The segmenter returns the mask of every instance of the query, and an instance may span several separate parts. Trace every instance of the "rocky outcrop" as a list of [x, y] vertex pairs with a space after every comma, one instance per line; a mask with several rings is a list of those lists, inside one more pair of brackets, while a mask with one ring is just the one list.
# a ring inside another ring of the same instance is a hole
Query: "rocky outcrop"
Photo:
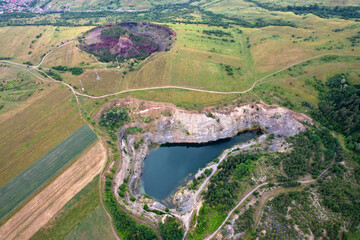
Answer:
[[[278, 106], [270, 106], [263, 103], [250, 103], [239, 106], [231, 106], [221, 109], [208, 108], [199, 113], [195, 111], [187, 110], [174, 106], [173, 104], [144, 101], [132, 98], [124, 98], [115, 100], [106, 104], [95, 117], [97, 120], [106, 109], [117, 106], [132, 109], [131, 114], [133, 119], [142, 119], [146, 117], [152, 117], [154, 120], [149, 123], [137, 122], [126, 125], [119, 133], [120, 147], [128, 149], [125, 159], [130, 157], [133, 161], [130, 165], [131, 173], [130, 185], [132, 190], [136, 189], [136, 184], [142, 174], [143, 162], [149, 151], [149, 145], [153, 143], [161, 144], [168, 143], [203, 143], [231, 137], [241, 132], [252, 130], [260, 130], [268, 134], [280, 135], [284, 137], [294, 135], [306, 129], [302, 122], [306, 122], [311, 123], [311, 119], [306, 116]], [[142, 127], [150, 130], [137, 136], [146, 140], [136, 150], [134, 147], [136, 140], [134, 136], [125, 134], [125, 129], [130, 126]], [[135, 195], [135, 190], [131, 192]]]
[[[278, 106], [270, 106], [263, 103], [251, 103], [240, 105], [229, 105], [220, 109], [208, 107], [200, 111], [186, 110], [169, 103], [163, 103], [140, 100], [128, 97], [123, 99], [116, 99], [104, 105], [94, 118], [96, 121], [108, 108], [119, 107], [131, 109], [131, 122], [124, 126], [118, 134], [118, 146], [122, 156], [122, 166], [119, 172], [114, 176], [115, 180], [114, 194], [122, 183], [124, 179], [129, 177], [129, 191], [131, 195], [135, 196], [140, 200], [135, 203], [125, 204], [128, 210], [136, 214], [140, 213], [150, 218], [157, 217], [153, 213], [143, 212], [142, 198], [136, 188], [142, 173], [144, 161], [153, 143], [161, 144], [166, 143], [203, 143], [231, 137], [241, 132], [257, 129], [267, 134], [275, 134], [275, 139], [267, 147], [268, 151], [282, 151], [288, 146], [284, 142], [284, 137], [291, 136], [305, 130], [304, 122], [312, 123], [311, 119], [306, 116]], [[193, 212], [201, 206], [199, 199], [201, 190], [206, 187], [206, 179], [197, 191], [178, 191], [173, 198], [176, 209], [171, 210], [173, 214], [181, 219], [187, 228]], [[263, 135], [256, 140], [225, 150], [219, 159], [224, 160], [227, 155], [236, 151], [249, 150], [253, 146], [265, 143], [267, 135]], [[145, 132], [139, 132], [134, 135], [126, 134], [126, 127], [142, 127]], [[145, 202], [152, 208], [161, 210], [165, 207], [153, 201]], [[218, 164], [206, 166], [213, 169], [213, 174], [215, 174]], [[151, 119], [145, 122], [144, 118]]]
[[312, 122], [309, 118], [303, 115], [295, 113], [287, 109], [276, 106], [269, 106], [262, 103], [251, 103], [239, 107], [235, 107], [230, 111], [223, 112], [219, 111], [196, 114], [182, 109], [176, 108], [171, 117], [162, 117], [156, 123], [156, 127], [157, 131], [145, 134], [145, 137], [150, 141], [161, 144], [166, 143], [203, 143], [231, 137], [240, 132], [256, 129], [260, 129], [265, 132], [276, 135], [289, 136], [294, 135], [305, 129], [301, 122]]

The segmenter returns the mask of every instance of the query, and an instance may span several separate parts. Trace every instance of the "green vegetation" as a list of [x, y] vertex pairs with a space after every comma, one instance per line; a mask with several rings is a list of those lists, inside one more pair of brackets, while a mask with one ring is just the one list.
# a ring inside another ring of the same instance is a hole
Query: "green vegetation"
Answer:
[[20, 204], [28, 198], [58, 173], [93, 143], [97, 138], [96, 134], [86, 125], [85, 125], [76, 131], [69, 137], [59, 144], [21, 173], [0, 188], [0, 219], [2, 219], [6, 216]]
[[207, 35], [213, 35], [219, 37], [227, 36], [228, 37], [232, 37], [232, 34], [228, 32], [226, 32], [222, 30], [203, 30], [202, 32]]
[[145, 225], [141, 225], [136, 223], [134, 219], [132, 218], [119, 207], [113, 195], [111, 190], [105, 190], [104, 203], [109, 213], [111, 214], [115, 227], [122, 239], [127, 240], [143, 239], [144, 240], [152, 240], [157, 239], [156, 235], [151, 228]]
[[164, 224], [162, 223], [159, 224], [159, 228], [161, 236], [163, 240], [179, 240], [183, 239], [183, 236], [184, 232], [182, 228], [180, 223], [173, 217], [167, 217]]
[[[145, 203], [143, 209], [148, 212], [152, 212], [158, 215], [164, 215], [165, 213], [161, 211], [153, 209], [154, 210], [149, 209], [148, 205], [146, 204]], [[133, 196], [133, 198], [135, 202], [135, 198]]]
[[299, 6], [293, 5], [281, 6], [269, 3], [265, 4], [262, 3], [262, 0], [245, 0], [243, 1], [254, 3], [260, 7], [273, 11], [292, 11], [297, 14], [304, 14], [311, 13], [323, 18], [336, 17], [341, 17], [346, 19], [351, 18], [360, 18], [359, 11], [360, 7], [356, 6], [346, 6], [342, 7], [336, 6], [337, 7], [321, 6], [317, 3], [306, 6]]
[[330, 172], [331, 177], [326, 178], [324, 181], [320, 181], [318, 190], [323, 200], [322, 202], [325, 207], [336, 213], [341, 214], [343, 218], [349, 225], [349, 230], [355, 231], [360, 223], [360, 206], [358, 202], [360, 198], [360, 185], [355, 183], [351, 176], [347, 177], [343, 176], [349, 171], [341, 164], [337, 164], [332, 166], [329, 172]]
[[78, 67], [72, 67], [60, 66], [61, 65], [52, 67], [52, 69], [57, 70], [63, 72], [67, 71], [72, 73], [74, 75], [80, 75], [85, 71], [82, 68]]
[[[103, 207], [100, 206], [99, 185], [99, 176], [97, 176], [84, 188], [71, 199], [54, 217], [31, 238], [32, 240], [49, 239], [53, 239], [60, 240], [64, 239], [68, 236], [70, 237], [82, 232], [83, 226], [85, 222], [89, 222], [88, 218], [102, 219], [102, 226], [109, 224], [109, 226], [102, 229], [112, 228], [110, 226], [111, 222], [110, 222], [108, 217], [104, 218], [103, 215], [106, 213], [101, 213], [101, 210], [96, 210]], [[96, 228], [94, 223], [90, 228]], [[92, 221], [90, 219], [90, 224]]]
[[143, 133], [145, 131], [140, 127], [134, 126], [136, 127], [130, 127], [126, 129], [126, 133], [129, 134]]
[[[237, 155], [228, 157], [227, 161], [224, 161], [220, 164], [218, 172], [210, 179], [210, 183], [206, 192], [204, 196], [206, 204], [220, 212], [226, 211], [232, 208], [235, 204], [234, 200], [237, 199], [240, 187], [240, 183], [241, 182], [237, 181], [249, 175], [253, 167], [253, 162], [259, 159], [260, 155], [252, 154], [244, 154], [242, 153]], [[233, 175], [235, 179], [232, 178]]]
[[96, 209], [79, 224], [76, 227], [70, 234], [66, 236], [66, 240], [89, 239], [104, 239], [115, 240], [117, 239], [111, 227], [111, 222], [104, 209], [100, 204]]
[[244, 211], [244, 213], [240, 214], [238, 219], [236, 222], [235, 229], [234, 229], [236, 233], [244, 232], [250, 228], [252, 227], [252, 226], [255, 222], [253, 218], [254, 210], [254, 209], [251, 205], [249, 208]]
[[318, 111], [313, 111], [313, 117], [331, 130], [334, 130], [343, 134], [346, 136], [346, 145], [348, 149], [353, 150], [360, 153], [360, 88], [354, 85], [347, 79], [347, 75], [343, 74], [338, 74], [328, 79], [326, 84], [318, 83], [317, 87], [319, 91], [319, 96], [320, 102], [318, 107]]
[[[46, 74], [54, 79], [59, 81], [63, 81], [63, 79], [60, 74], [51, 70], [47, 70], [46, 73]], [[42, 75], [46, 76], [45, 74]]]
[[[225, 103], [236, 98], [236, 104], [259, 100], [280, 105], [312, 116], [319, 127], [309, 127], [305, 132], [286, 139], [289, 145], [288, 152], [259, 154], [256, 150], [227, 158], [210, 180], [209, 188], [203, 192], [204, 204], [193, 222], [197, 227], [189, 234], [189, 239], [201, 239], [216, 229], [225, 218], [227, 212], [236, 205], [242, 192], [255, 183], [250, 179], [258, 173], [258, 161], [265, 159], [268, 169], [263, 169], [268, 178], [281, 184], [269, 184], [267, 189], [278, 186], [285, 192], [274, 198], [264, 210], [265, 214], [259, 225], [268, 231], [265, 238], [294, 239], [300, 237], [294, 227], [295, 223], [305, 234], [334, 239], [358, 236], [359, 216], [359, 203], [360, 163], [359, 58], [338, 56], [334, 54], [357, 54], [360, 45], [359, 24], [353, 21], [326, 19], [333, 17], [348, 18], [358, 21], [360, 6], [350, 6], [357, 2], [353, 0], [343, 2], [314, 0], [310, 2], [303, 0], [232, 0], [179, 2], [138, 0], [135, 4], [131, 1], [96, 1], [89, 6], [82, 0], [71, 3], [71, 11], [39, 14], [29, 13], [0, 14], [0, 46], [1, 61], [12, 59], [16, 62], [36, 65], [44, 54], [61, 42], [78, 37], [93, 26], [123, 21], [150, 21], [165, 24], [176, 32], [176, 40], [171, 51], [154, 54], [143, 62], [121, 62], [121, 69], [116, 70], [114, 64], [105, 64], [106, 69], [90, 57], [73, 50], [78, 46], [76, 42], [51, 53], [44, 63], [44, 71], [54, 79], [70, 83], [76, 89], [80, 89], [77, 75], [80, 75], [88, 94], [97, 95], [129, 89], [171, 85], [221, 91], [241, 91], [249, 89], [255, 81], [280, 69], [316, 55], [331, 54], [300, 63], [265, 79], [247, 94], [219, 95], [178, 89], [141, 91], [123, 94], [101, 100], [79, 97], [87, 119], [91, 118], [104, 103], [117, 97], [131, 96], [154, 101], [168, 101], [182, 107], [201, 111], [201, 106], [210, 105], [226, 109]], [[4, 184], [32, 163], [34, 156], [45, 154], [38, 149], [65, 138], [62, 128], [38, 126], [32, 122], [25, 121], [28, 126], [23, 132], [14, 126], [22, 121], [5, 118], [13, 113], [9, 112], [2, 122], [2, 138], [10, 140], [8, 144], [12, 149], [0, 142], [1, 154], [4, 159], [14, 159], [17, 164], [0, 164], [1, 179]], [[97, 236], [105, 239], [110, 225], [105, 229], [95, 228], [106, 217], [97, 200], [93, 203], [86, 197], [79, 199], [72, 213], [62, 218], [56, 218], [59, 222], [53, 230], [44, 229], [36, 235], [38, 239], [90, 238]], [[47, 88], [46, 83], [23, 80], [25, 70], [9, 77], [10, 70], [0, 65], [0, 110], [5, 113], [14, 106]], [[112, 174], [108, 174], [105, 181], [105, 203], [114, 219], [116, 229], [123, 239], [156, 239], [155, 233], [148, 227], [137, 223], [124, 211], [111, 194]], [[116, 140], [116, 133], [123, 124], [132, 120], [127, 109], [116, 108], [103, 113], [98, 124], [109, 132], [111, 139]], [[62, 122], [57, 120], [60, 116], [40, 106], [30, 114], [24, 115], [21, 119], [34, 119], [45, 126], [51, 121], [59, 125], [67, 123], [73, 127], [71, 115], [65, 113]], [[259, 208], [247, 206], [235, 224], [235, 232], [247, 231], [244, 238], [259, 230], [251, 229], [258, 215]], [[174, 218], [168, 218], [159, 228], [161, 237], [165, 239], [180, 239], [184, 232]], [[116, 39], [124, 35], [136, 43], [146, 41], [143, 37], [128, 33], [120, 26], [103, 30], [104, 36]], [[328, 172], [310, 186], [303, 189], [299, 181], [317, 178], [327, 168]], [[213, 172], [207, 170], [198, 178], [193, 180], [190, 189], [197, 189], [202, 180]], [[35, 4], [62, 8], [67, 0], [58, 0]], [[108, 62], [117, 60], [108, 50], [101, 52], [100, 60]], [[134, 197], [126, 195], [127, 182], [123, 182], [118, 193], [121, 198], [130, 197], [130, 201], [137, 201]], [[143, 133], [143, 128], [131, 127], [126, 130], [127, 134]], [[115, 141], [108, 143], [113, 151], [114, 160], [118, 158]], [[28, 189], [25, 185], [12, 187], [21, 195]], [[135, 149], [139, 149], [145, 140], [136, 136]], [[32, 133], [32, 127], [37, 133], [19, 140], [17, 131], [24, 136]], [[146, 11], [111, 11], [121, 8], [126, 9], [138, 9]], [[255, 192], [250, 198], [261, 198], [261, 190]], [[137, 57], [143, 60], [148, 54], [144, 50]], [[53, 119], [43, 117], [42, 112], [50, 113]], [[93, 81], [96, 72], [103, 81]], [[66, 109], [54, 104], [60, 113]], [[152, 118], [143, 118], [144, 123], [152, 122]], [[277, 136], [271, 135], [267, 139], [270, 143]], [[350, 229], [349, 234], [343, 234], [341, 229]], [[89, 209], [79, 214], [76, 209]], [[74, 106], [75, 100], [65, 99]], [[20, 93], [6, 93], [12, 91], [28, 91]], [[145, 204], [144, 211], [152, 211]], [[341, 133], [339, 140], [333, 136]], [[153, 210], [156, 214], [164, 214], [160, 211]], [[349, 151], [343, 150], [341, 146], [346, 146]], [[73, 26], [87, 26], [78, 29]], [[320, 209], [312, 203], [319, 203]], [[22, 160], [26, 166], [21, 168]], [[81, 12], [89, 7], [90, 11]]]
[[129, 119], [127, 110], [119, 108], [115, 108], [117, 109], [112, 109], [108, 111], [103, 113], [100, 118], [99, 123], [100, 126], [105, 126], [111, 137], [111, 138], [116, 139], [115, 133], [119, 127], [125, 123]]
[[102, 35], [106, 36], [107, 37], [111, 37], [115, 39], [119, 39], [121, 35], [122, 36], [123, 36], [128, 32], [126, 31], [120, 26], [115, 26], [117, 27], [114, 27], [102, 30]]

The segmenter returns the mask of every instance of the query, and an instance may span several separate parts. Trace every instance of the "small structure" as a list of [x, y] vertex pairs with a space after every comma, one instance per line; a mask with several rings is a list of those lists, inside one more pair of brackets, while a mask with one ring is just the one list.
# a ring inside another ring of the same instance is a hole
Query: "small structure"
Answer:
[[118, 58], [116, 56], [117, 66], [118, 64], [117, 69], [120, 69], [120, 64], [119, 66]]
[[99, 76], [97, 71], [95, 67], [95, 71], [97, 76], [95, 79], [96, 81], [97, 79], [97, 81], [101, 79], [100, 76]]
[[82, 87], [82, 91], [85, 91], [85, 89], [81, 80], [79, 78], [79, 81]]

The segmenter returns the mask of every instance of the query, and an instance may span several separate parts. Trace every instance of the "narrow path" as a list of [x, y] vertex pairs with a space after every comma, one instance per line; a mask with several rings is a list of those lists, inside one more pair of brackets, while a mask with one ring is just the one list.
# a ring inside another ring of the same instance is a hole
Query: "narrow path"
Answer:
[[230, 217], [237, 208], [254, 192], [261, 187], [269, 183], [267, 182], [261, 184], [256, 187], [246, 195], [245, 195], [239, 203], [231, 210], [226, 218], [217, 230], [211, 235], [206, 238], [205, 239], [205, 240], [209, 240], [213, 238], [218, 232], [225, 224]]
[[39, 63], [40, 64], [36, 64], [38, 65], [31, 67], [34, 69], [39, 68], [42, 64], [48, 55], [55, 51], [56, 50], [68, 44], [73, 42], [75, 40], [71, 40], [58, 46], [54, 48], [44, 55]]
[[[252, 193], [261, 187], [269, 183], [267, 182], [261, 184], [256, 187], [243, 198], [229, 213], [226, 218], [220, 226], [214, 233], [209, 236], [205, 238], [205, 240], [209, 240], [215, 237], [215, 236], [221, 229], [222, 228], [233, 213]], [[326, 169], [315, 179], [304, 181], [298, 181], [302, 184], [306, 184], [311, 183], [316, 181], [320, 178], [329, 170], [332, 165], [332, 164]]]
[[[254, 87], [260, 82], [269, 77], [286, 70], [294, 66], [310, 60], [325, 56], [331, 55], [342, 56], [352, 56], [359, 57], [360, 55], [352, 54], [347, 54], [327, 53], [318, 55], [299, 61], [281, 69], [267, 75], [255, 81], [252, 86], [248, 89], [243, 91], [233, 91], [229, 92], [209, 90], [200, 89], [188, 87], [180, 86], [173, 86], [169, 85], [165, 86], [152, 87], [133, 89], [124, 90], [113, 93], [103, 95], [95, 96], [90, 95], [77, 92], [73, 87], [66, 83], [61, 81], [56, 80], [47, 75], [47, 77], [56, 82], [58, 82], [69, 87], [74, 94], [79, 96], [86, 97], [94, 99], [99, 99], [108, 97], [120, 94], [138, 91], [156, 90], [161, 89], [177, 89], [193, 91], [208, 93], [219, 94], [229, 95], [230, 94], [243, 94], [253, 90]], [[73, 41], [71, 41], [63, 44], [55, 48], [49, 52], [44, 56], [39, 64], [33, 67], [33, 69], [37, 69], [43, 62], [47, 56], [55, 50]], [[30, 66], [9, 61], [2, 61], [1, 62], [12, 64], [24, 67], [28, 67]]]

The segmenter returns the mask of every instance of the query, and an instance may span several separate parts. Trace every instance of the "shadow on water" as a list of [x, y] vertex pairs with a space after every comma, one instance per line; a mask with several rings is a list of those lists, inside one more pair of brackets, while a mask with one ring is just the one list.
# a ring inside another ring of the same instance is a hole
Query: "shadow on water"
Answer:
[[224, 150], [230, 148], [235, 145], [246, 142], [255, 138], [262, 133], [254, 132], [243, 132], [231, 138], [223, 139], [217, 141], [200, 144], [196, 143], [187, 143], [165, 144], [162, 145], [158, 148], [150, 151], [144, 162], [144, 167], [142, 176], [138, 186], [138, 190], [140, 193], [149, 195], [169, 207], [173, 207], [171, 200], [172, 195], [181, 187], [185, 185], [189, 180], [193, 179], [195, 173], [201, 168], [202, 168], [219, 156]]

